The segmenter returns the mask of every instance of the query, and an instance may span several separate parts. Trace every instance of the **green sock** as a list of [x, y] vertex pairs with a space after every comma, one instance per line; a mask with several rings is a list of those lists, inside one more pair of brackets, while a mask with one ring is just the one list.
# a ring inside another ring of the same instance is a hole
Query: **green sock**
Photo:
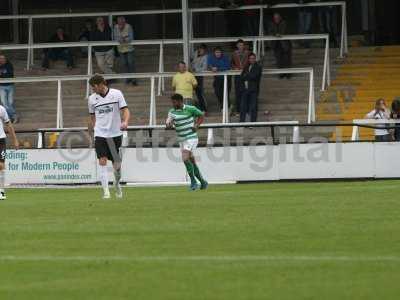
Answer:
[[205, 181], [201, 174], [201, 173], [197, 165], [198, 164], [193, 164], [194, 170], [194, 174], [197, 179], [200, 179], [198, 180], [202, 183]]
[[185, 161], [184, 163], [186, 167], [188, 175], [189, 175], [191, 182], [191, 183], [195, 183], [196, 182], [194, 170], [194, 165], [189, 161]]

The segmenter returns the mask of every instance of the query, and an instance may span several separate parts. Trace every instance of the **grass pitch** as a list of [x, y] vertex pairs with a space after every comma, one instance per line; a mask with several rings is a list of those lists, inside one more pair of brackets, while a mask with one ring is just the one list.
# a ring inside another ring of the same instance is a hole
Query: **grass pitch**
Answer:
[[210, 186], [210, 190], [191, 193], [184, 188], [125, 188], [126, 198], [122, 201], [100, 199], [100, 189], [32, 190], [10, 190], [6, 201], [0, 203], [0, 299], [53, 299], [219, 299], [224, 300], [243, 299], [400, 299], [400, 201], [399, 196], [400, 181], [381, 181], [376, 182], [320, 183], [285, 183], [219, 186]]

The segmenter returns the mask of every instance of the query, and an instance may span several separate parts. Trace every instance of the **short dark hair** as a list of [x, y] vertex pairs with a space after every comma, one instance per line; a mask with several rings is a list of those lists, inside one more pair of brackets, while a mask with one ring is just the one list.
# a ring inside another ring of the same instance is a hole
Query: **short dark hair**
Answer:
[[171, 96], [171, 100], [182, 101], [184, 100], [183, 96], [180, 94], [175, 94]]
[[94, 76], [90, 78], [89, 83], [92, 86], [102, 84], [107, 85], [107, 83], [103, 76], [102, 76], [98, 74], [94, 75]]
[[243, 43], [245, 43], [243, 39], [238, 39], [236, 42], [236, 44], [241, 43], [245, 44]]
[[214, 52], [219, 51], [223, 52], [222, 51], [222, 48], [218, 46], [214, 48]]
[[206, 44], [203, 43], [197, 48], [206, 50], [208, 48]]
[[253, 56], [256, 58], [257, 58], [257, 55], [253, 52], [251, 52], [248, 56], [248, 57]]
[[186, 62], [182, 61], [180, 61], [179, 60], [178, 65], [181, 64], [186, 65]]

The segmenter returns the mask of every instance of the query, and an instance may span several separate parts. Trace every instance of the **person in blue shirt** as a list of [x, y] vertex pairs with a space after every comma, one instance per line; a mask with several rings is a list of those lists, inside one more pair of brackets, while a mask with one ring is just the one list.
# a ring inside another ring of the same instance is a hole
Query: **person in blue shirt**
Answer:
[[[18, 123], [18, 118], [16, 114], [15, 104], [14, 103], [14, 99], [15, 87], [13, 83], [0, 83], [0, 95], [1, 103], [5, 108], [12, 123]], [[14, 77], [14, 70], [13, 66], [4, 55], [0, 55], [0, 78], [5, 79]]]
[[[229, 71], [231, 68], [231, 62], [227, 55], [226, 57], [220, 47], [216, 47], [213, 52], [213, 54], [208, 55], [208, 62], [207, 62], [209, 70], [216, 73], [221, 72]], [[213, 82], [214, 92], [218, 100], [220, 110], [224, 109], [223, 108], [224, 83], [224, 76], [220, 76], [216, 75]], [[231, 88], [231, 76], [228, 76], [227, 80], [228, 82], [228, 103], [230, 107], [229, 95]]]

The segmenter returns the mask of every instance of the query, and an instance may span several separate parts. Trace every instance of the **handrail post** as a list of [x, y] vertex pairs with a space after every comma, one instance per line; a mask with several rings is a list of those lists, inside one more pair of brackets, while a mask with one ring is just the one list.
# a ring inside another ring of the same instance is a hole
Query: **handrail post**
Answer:
[[343, 58], [345, 53], [349, 52], [348, 51], [347, 44], [347, 16], [346, 3], [344, 2], [341, 6], [342, 15], [341, 26], [341, 41], [340, 54], [340, 58]]
[[57, 92], [57, 129], [63, 128], [63, 114], [62, 95], [62, 82], [61, 80], [57, 80], [58, 87], [56, 88], [58, 89]]
[[293, 129], [293, 134], [292, 141], [295, 145], [296, 144], [300, 143], [300, 131], [299, 126], [294, 126]]
[[358, 141], [359, 139], [359, 129], [358, 125], [354, 125], [353, 128], [352, 135], [352, 139], [353, 143], [354, 141]]
[[312, 69], [310, 72], [310, 76], [309, 95], [308, 116], [308, 124], [310, 124], [316, 120], [315, 100], [314, 85], [314, 72]]
[[189, 35], [188, 18], [188, 0], [181, 0], [182, 6], [182, 30], [183, 44], [183, 48], [184, 60], [187, 65], [189, 65], [189, 56], [190, 58], [189, 52], [190, 44], [189, 39], [190, 39]]
[[[264, 7], [262, 7], [260, 8], [259, 31], [259, 36], [262, 37], [264, 36]], [[261, 41], [260, 42], [261, 49], [260, 53], [260, 56], [265, 56], [265, 41], [263, 40]]]
[[41, 149], [43, 148], [44, 138], [44, 133], [43, 131], [39, 131], [38, 134], [38, 136], [37, 149]]
[[[93, 62], [92, 47], [89, 43], [88, 46], [88, 76], [91, 76], [93, 73]], [[90, 94], [90, 89], [89, 80], [86, 80], [86, 98], [88, 98]]]
[[223, 99], [223, 118], [222, 123], [224, 124], [229, 123], [229, 108], [228, 97], [229, 99], [228, 92], [228, 75], [222, 75], [224, 76], [224, 80]]
[[108, 16], [108, 20], [110, 28], [111, 28], [111, 32], [112, 40], [114, 40], [114, 33], [113, 18], [113, 14], [109, 14]]
[[[161, 42], [160, 45], [160, 50], [159, 48], [160, 53], [159, 58], [159, 72], [160, 74], [164, 72], [164, 49], [163, 42]], [[161, 75], [158, 79], [158, 96], [161, 96], [163, 91], [163, 83], [164, 79]]]
[[32, 17], [29, 17], [28, 22], [28, 43], [29, 47], [27, 53], [27, 65], [26, 69], [29, 71], [31, 68], [31, 63], [33, 60], [32, 55], [33, 57], [33, 52], [31, 48], [31, 47], [33, 43], [33, 21]]
[[156, 125], [156, 105], [155, 86], [155, 78], [153, 75], [151, 78], [151, 91], [150, 95], [151, 95], [150, 104], [150, 108], [149, 125], [151, 126]]
[[328, 81], [328, 77], [329, 79], [329, 84], [330, 82], [330, 75], [328, 75], [328, 71], [330, 70], [329, 63], [329, 50], [330, 52], [329, 43], [329, 36], [327, 36], [325, 40], [325, 48], [324, 63], [323, 70], [322, 87], [322, 91], [325, 91], [326, 89], [326, 85]]

